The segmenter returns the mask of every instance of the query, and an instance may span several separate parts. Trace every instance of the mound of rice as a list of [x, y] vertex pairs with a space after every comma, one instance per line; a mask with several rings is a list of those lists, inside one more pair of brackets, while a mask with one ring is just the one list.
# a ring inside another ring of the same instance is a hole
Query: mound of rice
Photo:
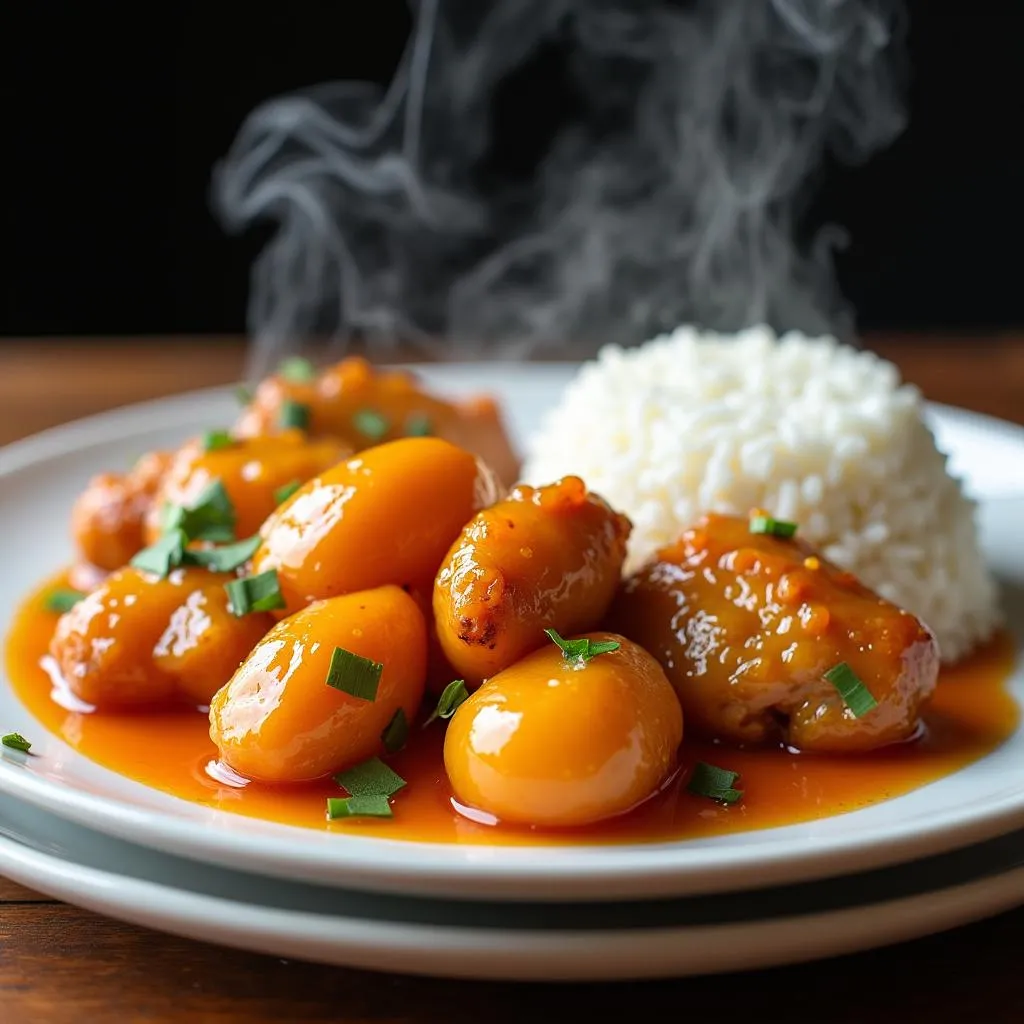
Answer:
[[917, 389], [901, 383], [896, 367], [873, 354], [841, 345], [834, 339], [789, 334], [780, 338], [762, 327], [728, 337], [682, 328], [629, 351], [609, 346], [581, 370], [529, 445], [523, 479], [539, 485], [573, 473], [631, 518], [634, 525], [627, 571], [637, 566], [707, 510], [746, 515], [755, 507], [799, 524], [800, 535], [888, 599], [917, 614], [937, 635], [944, 662], [953, 662], [991, 634], [999, 621], [997, 589], [979, 550], [972, 503], [952, 476], [922, 417], [922, 399]]

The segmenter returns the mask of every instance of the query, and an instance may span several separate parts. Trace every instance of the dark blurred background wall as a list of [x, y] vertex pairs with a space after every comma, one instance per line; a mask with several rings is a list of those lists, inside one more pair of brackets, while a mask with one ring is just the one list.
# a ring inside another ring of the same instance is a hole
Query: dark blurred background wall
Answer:
[[[4, 35], [4, 264], [0, 335], [242, 332], [250, 263], [263, 239], [257, 231], [241, 238], [227, 238], [211, 215], [207, 196], [211, 166], [227, 150], [244, 115], [263, 99], [294, 88], [337, 78], [389, 79], [409, 26], [408, 13], [400, 0], [358, 4], [299, 1], [275, 6], [231, 3], [127, 7], [115, 17], [102, 5], [39, 2], [8, 13]], [[913, 0], [909, 3], [913, 68], [910, 127], [891, 149], [858, 170], [832, 168], [825, 177], [816, 216], [848, 227], [853, 245], [839, 258], [840, 279], [864, 329], [980, 330], [1024, 326], [1024, 296], [1019, 249], [1024, 233], [1024, 90], [1020, 67], [1024, 14], [1021, 4], [966, 5]]]

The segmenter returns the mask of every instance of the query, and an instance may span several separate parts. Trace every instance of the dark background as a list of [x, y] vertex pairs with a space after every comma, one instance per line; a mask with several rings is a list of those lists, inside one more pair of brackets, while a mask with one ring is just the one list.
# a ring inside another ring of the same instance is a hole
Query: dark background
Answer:
[[[4, 64], [4, 236], [5, 250], [0, 335], [210, 333], [243, 331], [249, 264], [263, 239], [258, 232], [230, 239], [212, 219], [207, 198], [210, 170], [228, 147], [244, 115], [266, 97], [317, 82], [342, 78], [389, 79], [409, 25], [406, 7], [396, 0], [348, 3], [227, 4], [130, 7], [113, 18], [92, 5], [44, 2], [18, 6], [17, 22], [8, 14]], [[1024, 326], [1024, 297], [1018, 251], [1024, 234], [1024, 100], [1020, 56], [1024, 35], [1024, 12], [1005, 6], [911, 1], [910, 5], [913, 69], [910, 128], [892, 149], [858, 170], [832, 169], [826, 177], [818, 206], [820, 218], [848, 226], [853, 244], [838, 263], [842, 286], [857, 309], [861, 329], [972, 331]]]

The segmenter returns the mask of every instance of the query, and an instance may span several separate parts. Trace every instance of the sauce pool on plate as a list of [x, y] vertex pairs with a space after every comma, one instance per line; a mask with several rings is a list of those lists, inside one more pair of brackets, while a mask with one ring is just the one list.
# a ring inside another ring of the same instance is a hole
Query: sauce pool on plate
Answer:
[[[1006, 685], [1015, 660], [1015, 646], [1008, 634], [1000, 634], [960, 664], [942, 670], [937, 691], [924, 715], [924, 731], [916, 740], [860, 756], [840, 758], [790, 753], [778, 749], [744, 750], [686, 739], [682, 769], [653, 797], [626, 815], [579, 829], [560, 831], [501, 826], [455, 804], [443, 761], [444, 723], [413, 729], [407, 747], [388, 762], [409, 783], [393, 800], [394, 818], [325, 820], [325, 798], [344, 794], [330, 778], [283, 787], [247, 782], [217, 763], [206, 710], [188, 709], [159, 712], [88, 713], [78, 710], [62, 691], [46, 653], [58, 615], [45, 607], [44, 595], [67, 583], [65, 575], [49, 582], [27, 600], [14, 620], [6, 645], [6, 669], [15, 693], [37, 720], [84, 756], [128, 778], [195, 803], [256, 818], [336, 832], [415, 841], [501, 844], [662, 842], [774, 827], [820, 819], [870, 806], [947, 776], [991, 752], [1012, 734], [1020, 713]], [[738, 773], [742, 800], [727, 807], [688, 792], [683, 783], [691, 766], [700, 760]]]

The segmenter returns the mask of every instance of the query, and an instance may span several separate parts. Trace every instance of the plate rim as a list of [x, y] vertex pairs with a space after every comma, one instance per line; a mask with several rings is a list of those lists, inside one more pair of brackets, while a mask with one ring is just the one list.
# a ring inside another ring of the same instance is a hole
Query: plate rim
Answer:
[[[766, 841], [701, 852], [699, 867], [686, 862], [686, 842], [547, 848], [543, 862], [533, 848], [477, 845], [453, 848], [449, 845], [350, 836], [329, 838], [336, 848], [328, 861], [321, 842], [295, 848], [295, 827], [279, 825], [247, 840], [240, 838], [242, 817], [220, 812], [233, 821], [223, 833], [215, 828], [188, 831], [189, 819], [128, 803], [121, 799], [63, 787], [20, 769], [14, 758], [0, 756], [0, 790], [72, 821], [132, 841], [207, 862], [232, 866], [241, 842], [259, 846], [258, 870], [287, 879], [300, 874], [322, 883], [411, 894], [442, 893], [452, 898], [488, 897], [514, 899], [536, 894], [538, 885], [551, 887], [562, 901], [619, 898], [613, 887], [629, 880], [629, 892], [638, 898], [750, 889], [795, 878], [811, 880], [841, 875], [849, 864], [869, 868], [904, 862], [928, 853], [938, 853], [994, 837], [1024, 825], [1024, 794], [1010, 794], [990, 803], [985, 814], [963, 817], [963, 811], [932, 814], [925, 829], [913, 823], [866, 834], [823, 837], [799, 852], [774, 828], [759, 831]], [[195, 413], [197, 404], [229, 401], [230, 387], [219, 386], [143, 401], [62, 424], [0, 448], [0, 484], [17, 471], [63, 455], [122, 439], [127, 425], [142, 417], [146, 431], [171, 429]], [[417, 365], [417, 371], [438, 375], [452, 369], [514, 372], [517, 376], [567, 378], [578, 364], [462, 364]], [[930, 415], [1000, 432], [1024, 447], [1024, 427], [957, 407], [925, 403]], [[417, 861], [415, 873], [403, 874]]]

